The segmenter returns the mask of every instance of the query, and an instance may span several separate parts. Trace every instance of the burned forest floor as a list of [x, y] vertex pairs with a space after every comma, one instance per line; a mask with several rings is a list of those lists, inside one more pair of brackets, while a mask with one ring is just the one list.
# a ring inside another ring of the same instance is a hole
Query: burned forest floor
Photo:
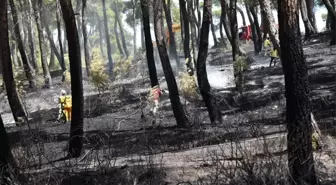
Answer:
[[[52, 89], [29, 92], [24, 96], [24, 101], [29, 111], [30, 120], [28, 125], [17, 125], [11, 121], [11, 116], [5, 93], [1, 93], [1, 111], [9, 137], [13, 153], [22, 173], [27, 179], [26, 184], [141, 184], [145, 185], [176, 184], [262, 184], [286, 184], [288, 177], [286, 149], [286, 136], [284, 78], [280, 61], [273, 67], [269, 67], [269, 57], [260, 54], [256, 56], [252, 51], [250, 44], [242, 45], [248, 56], [250, 66], [244, 73], [244, 90], [242, 94], [236, 93], [232, 77], [232, 61], [230, 52], [222, 49], [211, 49], [208, 58], [208, 77], [223, 114], [223, 123], [218, 125], [211, 124], [201, 99], [197, 98], [191, 99], [181, 94], [181, 100], [189, 117], [190, 123], [186, 129], [177, 128], [167, 93], [162, 96], [159, 113], [156, 118], [149, 114], [149, 106], [145, 98], [150, 86], [146, 71], [133, 78], [114, 81], [107, 91], [99, 94], [88, 81], [84, 81], [85, 110], [84, 127], [84, 153], [79, 159], [66, 159], [67, 154], [70, 125], [57, 122], [57, 96], [61, 89], [70, 89], [60, 84], [60, 77], [54, 77], [54, 85]], [[336, 160], [336, 119], [335, 115], [336, 109], [336, 48], [320, 42], [304, 44], [304, 51], [307, 61], [313, 113], [328, 146], [314, 153], [317, 172], [321, 184], [335, 184]], [[162, 71], [158, 69], [161, 88], [167, 89]]]

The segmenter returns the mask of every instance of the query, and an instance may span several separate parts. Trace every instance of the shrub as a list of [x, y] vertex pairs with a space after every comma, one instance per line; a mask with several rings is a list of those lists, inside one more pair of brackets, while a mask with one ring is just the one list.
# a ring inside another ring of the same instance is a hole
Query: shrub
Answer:
[[248, 69], [249, 69], [249, 65], [247, 61], [247, 57], [243, 56], [238, 56], [237, 55], [236, 60], [233, 65], [234, 69], [234, 78], [236, 86], [236, 89], [242, 94], [244, 88], [244, 84], [245, 78], [244, 80], [243, 72]]
[[132, 62], [133, 58], [131, 57], [130, 56], [127, 60], [121, 59], [115, 62], [114, 68], [113, 71], [115, 78], [125, 78], [129, 77], [131, 72], [132, 66]]
[[186, 72], [182, 72], [184, 73], [180, 73], [179, 80], [179, 84], [180, 92], [187, 98], [189, 98], [194, 99], [199, 97], [198, 88], [197, 83], [194, 77], [195, 76], [188, 76], [190, 75]]
[[[22, 95], [24, 93], [25, 93], [24, 87], [27, 80], [25, 72], [23, 68], [17, 67], [19, 68], [15, 68], [14, 75], [14, 79], [16, 83], [16, 85], [18, 92]], [[40, 75], [37, 75], [35, 76], [34, 77], [35, 88], [37, 89], [41, 89], [44, 85], [45, 84], [44, 77]]]
[[106, 74], [105, 66], [103, 60], [103, 59], [100, 54], [99, 51], [94, 49], [92, 55], [92, 60], [90, 66], [90, 80], [91, 82], [99, 92], [99, 93], [102, 92], [108, 88], [109, 81], [109, 77], [107, 73]]

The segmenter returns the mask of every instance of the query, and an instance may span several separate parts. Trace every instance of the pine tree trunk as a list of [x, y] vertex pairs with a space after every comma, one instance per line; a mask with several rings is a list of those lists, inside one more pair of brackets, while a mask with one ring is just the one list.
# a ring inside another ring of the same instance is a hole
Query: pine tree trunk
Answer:
[[[59, 2], [58, 0], [56, 3], [56, 13], [57, 27], [58, 39], [58, 43], [59, 45], [61, 58], [60, 65], [63, 73], [67, 70], [64, 59], [64, 51], [63, 47], [64, 49], [62, 42], [61, 27], [61, 23], [60, 16], [61, 18], [60, 11], [61, 13]], [[65, 78], [64, 74], [61, 81], [64, 82]], [[66, 37], [65, 34], [64, 37]]]
[[313, 0], [306, 0], [305, 2], [308, 16], [308, 20], [309, 20], [313, 27], [316, 32], [318, 31], [317, 27], [315, 14], [313, 10], [315, 7], [315, 1]]
[[221, 15], [222, 23], [227, 37], [231, 45], [232, 45], [232, 38], [231, 34], [230, 29], [228, 18], [228, 8], [226, 3], [225, 0], [221, 0], [220, 3], [221, 1], [221, 12], [222, 10]]
[[133, 4], [133, 55], [135, 56], [137, 52], [137, 48], [136, 44], [137, 46], [136, 39], [136, 5], [137, 1], [136, 0], [132, 0]]
[[126, 41], [122, 24], [118, 15], [119, 13], [118, 8], [117, 10], [117, 6], [116, 9], [117, 14], [115, 16], [117, 20], [120, 30], [120, 35], [122, 43], [123, 49], [127, 58], [129, 57], [129, 52], [127, 48]]
[[259, 0], [261, 11], [263, 14], [264, 21], [263, 24], [269, 29], [264, 30], [264, 32], [269, 34], [270, 39], [273, 45], [277, 50], [280, 56], [281, 52], [281, 49], [276, 36], [277, 34], [277, 28], [275, 24], [275, 20], [272, 13], [271, 8], [271, 1], [269, 0]]
[[82, 0], [82, 28], [84, 48], [86, 70], [87, 76], [90, 76], [90, 59], [91, 61], [90, 57], [88, 45], [88, 40], [86, 26], [86, 0]]
[[248, 17], [250, 24], [252, 33], [252, 37], [254, 46], [255, 54], [257, 55], [260, 51], [258, 43], [258, 37], [256, 31], [256, 26], [252, 17], [249, 6], [245, 3], [245, 6]]
[[155, 63], [154, 56], [154, 52], [153, 47], [150, 30], [149, 8], [148, 10], [149, 2], [148, 4], [147, 0], [140, 0], [143, 19], [143, 24], [145, 40], [146, 48], [147, 66], [148, 64], [149, 75], [151, 83], [151, 87], [158, 85], [158, 81]]
[[220, 18], [219, 28], [220, 26], [220, 34], [223, 46], [225, 47], [223, 48], [227, 48], [227, 45], [226, 40], [224, 36], [223, 28], [223, 24], [222, 15]]
[[31, 0], [28, 0], [29, 10], [30, 15], [28, 17], [28, 40], [30, 53], [31, 59], [31, 63], [37, 75], [39, 73], [39, 69], [37, 64], [37, 60], [35, 52], [36, 52], [35, 48], [36, 46], [34, 38], [33, 20], [32, 16], [34, 12], [33, 13], [33, 9], [32, 5]]
[[54, 54], [59, 62], [60, 66], [62, 65], [61, 63], [62, 59], [61, 58], [61, 54], [60, 54], [53, 38], [53, 35], [48, 25], [50, 25], [43, 19], [44, 20], [43, 22], [45, 26], [46, 24], [45, 29], [47, 34], [47, 38], [48, 38], [50, 44], [50, 48], [53, 50]]
[[45, 84], [45, 88], [49, 88], [52, 86], [52, 82], [49, 70], [48, 65], [46, 54], [46, 51], [44, 47], [45, 43], [43, 33], [43, 28], [41, 18], [42, 13], [38, 11], [41, 10], [42, 10], [42, 0], [34, 0], [35, 2], [33, 6], [34, 7], [35, 19], [38, 33], [39, 43], [41, 58], [41, 62], [44, 76]]
[[[55, 68], [55, 54], [54, 50], [50, 45], [50, 53], [49, 66], [50, 70], [51, 69]], [[50, 44], [51, 46], [51, 43]]]
[[141, 19], [141, 48], [144, 49], [145, 49], [145, 37], [144, 39], [145, 36], [144, 32], [144, 28], [143, 24], [144, 26], [143, 19]]
[[98, 14], [99, 13], [96, 13], [96, 17], [98, 21], [98, 25], [99, 37], [99, 43], [100, 47], [101, 55], [104, 59], [105, 57], [106, 59], [103, 47], [103, 36], [101, 22], [100, 18]]
[[111, 78], [113, 74], [113, 65], [112, 54], [110, 41], [108, 25], [106, 11], [106, 7], [105, 0], [102, 0], [103, 10], [104, 20], [105, 36], [107, 47], [107, 52], [109, 64], [109, 74]]
[[314, 165], [314, 160], [312, 146], [312, 130], [310, 112], [311, 114], [311, 108], [309, 96], [309, 89], [307, 68], [304, 56], [299, 23], [299, 0], [279, 0], [278, 12], [280, 39], [282, 52], [281, 59], [285, 77], [286, 111], [286, 118], [288, 134], [287, 136], [288, 148], [288, 162], [291, 184], [294, 185], [314, 185], [318, 184], [317, 182]]
[[14, 2], [14, 0], [9, 0], [9, 3], [11, 8], [11, 12], [13, 20], [14, 26], [14, 32], [16, 40], [18, 46], [22, 61], [23, 67], [24, 67], [25, 75], [29, 83], [29, 87], [32, 88], [36, 87], [35, 86], [34, 78], [33, 73], [33, 69], [29, 62], [28, 61], [27, 56], [25, 50], [20, 32], [20, 26], [18, 20], [17, 11]]
[[331, 30], [333, 30], [332, 38], [330, 42], [330, 45], [335, 45], [336, 43], [336, 12], [334, 6], [335, 6], [334, 4], [334, 0], [332, 4], [331, 1], [327, 0], [322, 0], [322, 1], [327, 9], [328, 11], [328, 15], [330, 15], [331, 21], [330, 19], [331, 23]]
[[211, 92], [211, 88], [208, 80], [206, 68], [206, 61], [208, 54], [208, 43], [209, 33], [212, 16], [212, 0], [204, 0], [203, 13], [203, 20], [201, 28], [200, 38], [201, 38], [200, 42], [199, 51], [197, 59], [197, 73], [198, 85], [202, 96], [209, 113], [210, 118], [211, 122], [215, 124], [217, 120], [220, 124], [222, 122], [222, 118], [221, 113], [216, 103], [216, 99], [213, 96]]
[[81, 53], [78, 32], [75, 19], [74, 12], [72, 7], [71, 0], [60, 0], [60, 3], [63, 14], [63, 17], [67, 34], [69, 52], [70, 68], [71, 80], [72, 102], [72, 118], [70, 130], [69, 153], [69, 157], [74, 157], [76, 158], [80, 156], [82, 151], [83, 145], [83, 105], [84, 101], [83, 94], [82, 73], [81, 60]]
[[118, 24], [116, 16], [115, 17], [114, 28], [116, 43], [117, 43], [117, 47], [119, 51], [120, 55], [122, 55], [124, 57], [125, 55], [121, 46], [119, 33], [118, 32]]
[[240, 54], [239, 51], [238, 28], [237, 19], [236, 10], [237, 4], [237, 0], [230, 0], [230, 25], [232, 40], [232, 52], [233, 62], [237, 61], [236, 60], [236, 56]]
[[178, 127], [186, 127], [188, 120], [181, 103], [176, 81], [172, 70], [167, 52], [166, 46], [164, 40], [162, 30], [161, 20], [163, 19], [162, 12], [162, 2], [161, 0], [158, 0], [154, 1], [154, 30], [156, 38], [156, 41], [159, 52], [160, 57], [165, 77], [168, 87], [169, 92], [169, 96], [173, 111], [176, 122]]
[[189, 25], [189, 21], [186, 6], [186, 4], [184, 0], [179, 0], [179, 3], [182, 17], [181, 22], [183, 22], [183, 26], [184, 42], [184, 51], [185, 59], [190, 58], [191, 54], [190, 56], [190, 36]]
[[0, 39], [2, 42], [0, 45], [0, 63], [2, 66], [3, 78], [5, 85], [6, 90], [9, 104], [15, 121], [17, 122], [20, 120], [17, 118], [23, 118], [27, 121], [27, 115], [25, 111], [20, 97], [17, 91], [15, 82], [13, 76], [12, 61], [11, 63], [10, 51], [8, 29], [7, 5], [6, 1], [0, 1], [0, 21], [1, 19], [0, 28]]
[[170, 0], [167, 1], [169, 1], [168, 3], [169, 7], [168, 5], [167, 7], [166, 0], [162, 0], [163, 2], [163, 6], [165, 14], [167, 25], [169, 32], [169, 38], [170, 36], [168, 43], [169, 41], [170, 48], [169, 46], [170, 56], [173, 56], [171, 57], [175, 58], [177, 67], [179, 69], [181, 66], [178, 55], [177, 50], [175, 38], [175, 34], [172, 29], [172, 19], [170, 11]]
[[262, 37], [262, 33], [260, 29], [260, 26], [257, 13], [256, 12], [254, 7], [249, 7], [249, 9], [252, 15], [255, 25], [256, 29], [257, 37], [258, 49], [259, 47], [258, 53], [261, 52], [262, 48], [263, 41]]
[[304, 23], [305, 31], [305, 40], [307, 40], [312, 34], [316, 33], [316, 31], [311, 23], [311, 22], [308, 17], [307, 11], [307, 7], [306, 2], [305, 0], [301, 0], [300, 7], [302, 19]]

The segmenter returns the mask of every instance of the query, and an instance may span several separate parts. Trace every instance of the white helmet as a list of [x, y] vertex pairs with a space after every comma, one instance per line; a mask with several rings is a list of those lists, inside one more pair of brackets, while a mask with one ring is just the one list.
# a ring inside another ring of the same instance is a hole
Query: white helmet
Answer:
[[63, 88], [61, 91], [61, 95], [65, 95], [66, 93], [66, 92]]

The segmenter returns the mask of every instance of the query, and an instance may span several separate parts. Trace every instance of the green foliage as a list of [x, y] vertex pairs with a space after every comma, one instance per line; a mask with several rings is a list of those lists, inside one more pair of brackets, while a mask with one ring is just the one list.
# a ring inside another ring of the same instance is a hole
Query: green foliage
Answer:
[[116, 61], [114, 67], [113, 73], [114, 73], [115, 78], [119, 79], [122, 78], [126, 78], [130, 76], [131, 71], [133, 64], [132, 66], [132, 62], [133, 58], [131, 57], [129, 57], [129, 58], [125, 60], [124, 59], [114, 60]]
[[92, 53], [92, 58], [90, 66], [90, 80], [91, 82], [99, 92], [99, 93], [104, 91], [104, 90], [108, 89], [109, 79], [109, 77], [105, 69], [104, 61], [100, 53], [99, 49], [95, 48]]
[[190, 75], [186, 72], [181, 72], [179, 76], [179, 88], [180, 92], [187, 98], [190, 99], [194, 99], [199, 97], [198, 88], [197, 83], [196, 85], [196, 81], [194, 77], [195, 76], [188, 76]]
[[[27, 80], [24, 69], [20, 67], [18, 67], [14, 69], [14, 79], [18, 93], [21, 95], [23, 95], [25, 92], [24, 88], [26, 83], [27, 83]], [[38, 75], [34, 77], [35, 87], [37, 89], [41, 89], [44, 85], [44, 80], [43, 76], [39, 75]]]
[[238, 56], [237, 55], [236, 60], [233, 65], [234, 69], [234, 78], [236, 86], [236, 89], [242, 94], [244, 87], [245, 79], [243, 73], [245, 70], [249, 69], [249, 65], [247, 61], [247, 57], [243, 56]]

